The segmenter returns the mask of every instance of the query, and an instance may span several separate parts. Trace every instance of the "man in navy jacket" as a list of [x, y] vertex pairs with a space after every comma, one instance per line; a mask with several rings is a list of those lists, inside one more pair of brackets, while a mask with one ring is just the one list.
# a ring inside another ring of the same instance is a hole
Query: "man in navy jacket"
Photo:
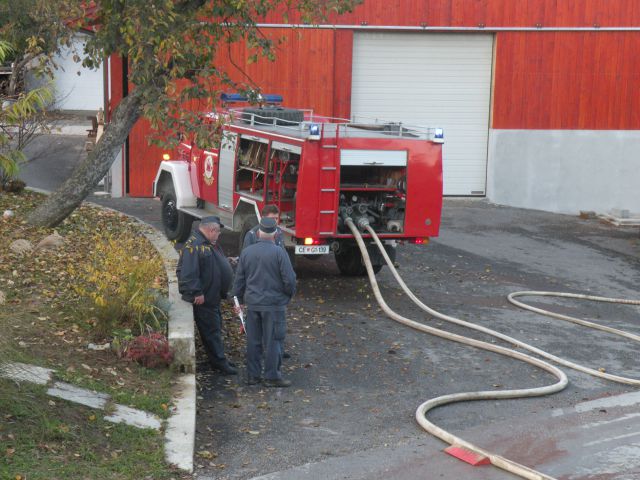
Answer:
[[295, 293], [296, 285], [296, 276], [286, 251], [274, 243], [277, 229], [275, 218], [262, 217], [258, 233], [258, 241], [244, 249], [241, 253], [234, 283], [233, 292], [248, 308], [246, 323], [248, 384], [257, 384], [261, 379], [263, 346], [264, 344], [264, 385], [271, 387], [289, 387], [291, 382], [282, 378], [281, 368], [282, 358], [282, 345], [286, 331], [286, 307]]
[[[274, 238], [274, 243], [279, 246], [285, 249], [284, 239], [282, 231], [277, 224], [279, 213], [279, 208], [274, 204], [266, 204], [261, 211], [261, 218], [273, 218], [276, 222], [276, 232]], [[258, 224], [246, 233], [243, 242], [243, 250], [249, 246], [254, 244], [258, 241], [259, 235], [258, 231], [261, 226]], [[282, 342], [283, 353], [282, 354], [282, 358], [286, 359], [290, 358], [290, 354], [284, 350], [284, 342]]]
[[194, 230], [181, 251], [177, 269], [177, 275], [179, 283], [179, 290], [184, 300], [193, 304], [194, 317], [201, 339], [206, 351], [212, 368], [219, 371], [225, 375], [237, 375], [237, 369], [225, 358], [221, 333], [221, 323], [220, 301], [227, 297], [232, 277], [232, 270], [228, 260], [216, 242], [223, 226], [218, 216], [208, 216], [201, 219], [199, 226]]

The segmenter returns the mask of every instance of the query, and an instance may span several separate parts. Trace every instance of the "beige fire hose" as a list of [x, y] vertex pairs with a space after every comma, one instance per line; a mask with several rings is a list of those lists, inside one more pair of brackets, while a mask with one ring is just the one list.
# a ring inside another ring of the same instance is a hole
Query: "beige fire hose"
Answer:
[[[438, 427], [426, 419], [427, 412], [439, 406], [457, 402], [479, 400], [532, 397], [547, 395], [560, 391], [566, 387], [568, 380], [564, 372], [543, 360], [509, 349], [430, 327], [401, 316], [389, 308], [382, 296], [374, 274], [372, 264], [362, 237], [351, 219], [344, 221], [356, 238], [374, 293], [380, 306], [389, 317], [412, 328], [443, 338], [508, 356], [538, 367], [556, 376], [558, 382], [548, 386], [513, 390], [468, 392], [441, 396], [424, 402], [416, 411], [416, 420], [429, 433], [452, 445], [457, 445], [488, 458], [493, 465], [523, 478], [535, 480], [553, 480], [553, 478], [500, 456], [484, 450]], [[366, 221], [360, 225], [367, 229], [376, 243], [392, 273], [406, 294], [422, 309], [434, 317], [479, 331], [501, 339], [556, 362], [598, 377], [633, 385], [640, 385], [640, 380], [608, 374], [573, 363], [550, 354], [544, 351], [496, 331], [440, 313], [423, 304], [408, 288], [397, 272], [375, 232]], [[512, 299], [516, 296], [547, 294], [551, 292], [517, 292], [509, 296], [509, 301], [519, 306], [535, 311], [540, 310]], [[624, 332], [597, 325], [600, 329], [638, 340], [640, 337]], [[618, 303], [640, 304], [640, 301], [609, 299], [602, 297], [587, 298]], [[562, 319], [589, 326], [596, 325], [571, 317]], [[538, 312], [556, 318], [566, 317], [545, 311]], [[576, 298], [587, 297], [570, 294], [553, 294], [557, 296], [564, 296]]]

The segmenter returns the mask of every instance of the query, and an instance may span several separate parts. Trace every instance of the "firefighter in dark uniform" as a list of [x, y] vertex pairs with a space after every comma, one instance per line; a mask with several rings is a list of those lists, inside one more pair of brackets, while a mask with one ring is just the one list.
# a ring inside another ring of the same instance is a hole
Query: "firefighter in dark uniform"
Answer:
[[282, 344], [286, 331], [286, 306], [294, 295], [296, 287], [296, 276], [286, 251], [275, 244], [276, 222], [273, 218], [262, 217], [258, 234], [258, 241], [245, 249], [241, 253], [234, 283], [233, 293], [247, 305], [248, 311], [246, 320], [248, 385], [260, 383], [262, 370], [262, 356], [264, 351], [264, 385], [270, 387], [289, 387], [291, 382], [282, 378], [281, 368], [282, 358]]
[[216, 242], [223, 227], [218, 216], [208, 216], [201, 219], [199, 226], [194, 230], [181, 251], [177, 269], [177, 275], [179, 283], [179, 290], [184, 300], [193, 304], [193, 314], [201, 339], [206, 351], [212, 368], [219, 371], [225, 375], [237, 375], [237, 369], [225, 358], [221, 333], [221, 322], [220, 300], [226, 298], [232, 279], [232, 270], [228, 260]]
[[[261, 225], [257, 225], [247, 232], [243, 241], [243, 249], [257, 242], [258, 238], [258, 230]], [[277, 222], [279, 211], [278, 206], [271, 204], [265, 205], [261, 212], [262, 218], [273, 218]], [[275, 244], [283, 248], [284, 248], [284, 240], [282, 232], [280, 228], [276, 225]]]
[[[262, 218], [273, 218], [276, 222], [276, 231], [274, 241], [275, 244], [285, 249], [283, 233], [279, 226], [277, 226], [277, 222], [279, 214], [279, 210], [277, 206], [273, 204], [269, 204], [264, 206], [261, 213]], [[243, 249], [247, 248], [250, 245], [255, 244], [258, 240], [258, 232], [260, 225], [258, 224], [246, 233], [243, 243]], [[284, 343], [283, 341], [282, 346], [283, 349], [282, 358], [288, 359], [292, 356], [284, 350]]]

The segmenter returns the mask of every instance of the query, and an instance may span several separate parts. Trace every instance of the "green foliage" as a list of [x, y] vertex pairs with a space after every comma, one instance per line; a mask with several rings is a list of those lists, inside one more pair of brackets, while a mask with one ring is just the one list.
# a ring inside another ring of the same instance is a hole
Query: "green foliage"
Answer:
[[[69, 46], [74, 24], [69, 22], [70, 19], [79, 17], [81, 10], [77, 1], [57, 0], [0, 0], [0, 36], [14, 47], [9, 58], [15, 63], [14, 73], [17, 77], [23, 74], [26, 68], [40, 75], [46, 75], [50, 77], [56, 67], [50, 60], [63, 44]], [[14, 95], [16, 91], [10, 91], [9, 95]]]
[[7, 395], [0, 395], [0, 411], [2, 415], [0, 426], [0, 450], [3, 454], [0, 460], [0, 479], [13, 479], [45, 480], [56, 479], [132, 479], [152, 478], [156, 480], [181, 478], [177, 471], [164, 463], [163, 434], [152, 430], [144, 430], [125, 425], [116, 425], [103, 420], [100, 412], [57, 399], [51, 404], [52, 398], [46, 395], [43, 387], [34, 387], [27, 384], [17, 384], [0, 380], [0, 392], [7, 392]]
[[[112, 113], [111, 120], [94, 149], [66, 182], [28, 217], [28, 224], [52, 227], [57, 225], [73, 211], [107, 172], [117, 152], [138, 119], [143, 115], [149, 120], [156, 133], [156, 143], [166, 146], [175, 146], [179, 133], [185, 133], [204, 148], [216, 142], [218, 133], [192, 112], [210, 110], [217, 100], [221, 90], [233, 89], [244, 93], [260, 89], [250, 78], [234, 81], [231, 74], [217, 67], [219, 56], [227, 52], [232, 44], [245, 40], [250, 58], [260, 56], [273, 59], [280, 40], [271, 40], [257, 25], [269, 20], [271, 14], [282, 15], [299, 23], [312, 23], [349, 10], [363, 0], [95, 0], [87, 3], [76, 0], [53, 0], [53, 4], [66, 6], [69, 12], [62, 24], [73, 30], [96, 26], [94, 34], [88, 39], [81, 57], [84, 66], [95, 67], [106, 57], [125, 60], [129, 90]], [[49, 0], [28, 0], [32, 2], [45, 2]], [[237, 67], [234, 73], [243, 73]], [[66, 10], [61, 7], [53, 12]]]
[[77, 293], [91, 300], [97, 320], [96, 331], [99, 336], [112, 336], [115, 329], [127, 329], [140, 333], [163, 330], [167, 315], [157, 304], [159, 296], [162, 266], [161, 261], [157, 256], [137, 253], [143, 251], [139, 239], [131, 235], [119, 235], [96, 239], [92, 260], [77, 266], [69, 265], [69, 273], [79, 279], [74, 288]]
[[[52, 98], [50, 87], [42, 87], [20, 95], [15, 98], [6, 98], [0, 94], [0, 191], [6, 182], [18, 173], [19, 165], [25, 158], [20, 146], [13, 142], [14, 136], [19, 134], [20, 129], [28, 122], [39, 115], [41, 111]], [[8, 42], [0, 40], [0, 64], [2, 64], [9, 54], [15, 50]]]
[[156, 137], [157, 143], [170, 145], [180, 132], [187, 132], [203, 147], [214, 142], [215, 131], [203, 123], [197, 112], [210, 109], [217, 101], [221, 89], [230, 88], [254, 96], [259, 87], [249, 77], [240, 82], [233, 81], [231, 75], [217, 67], [217, 59], [234, 43], [245, 40], [249, 59], [264, 57], [273, 60], [280, 41], [269, 38], [256, 24], [268, 21], [268, 16], [276, 12], [301, 23], [310, 23], [326, 19], [330, 13], [340, 14], [352, 8], [362, 0], [255, 0], [251, 1], [225, 0], [216, 1], [190, 0], [171, 1], [167, 0], [98, 0], [95, 20], [101, 27], [87, 45], [86, 65], [93, 65], [105, 54], [125, 57], [128, 61], [128, 79], [138, 89], [143, 89], [143, 114], [162, 135]]

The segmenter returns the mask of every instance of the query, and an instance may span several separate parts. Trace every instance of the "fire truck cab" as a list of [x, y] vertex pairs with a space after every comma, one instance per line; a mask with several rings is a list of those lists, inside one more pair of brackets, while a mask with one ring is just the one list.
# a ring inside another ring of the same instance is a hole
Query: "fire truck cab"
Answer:
[[[267, 204], [276, 204], [280, 211], [279, 225], [283, 232], [287, 248], [297, 255], [313, 256], [333, 253], [339, 269], [343, 275], [365, 275], [366, 271], [353, 236], [345, 224], [346, 217], [356, 221], [364, 215], [382, 241], [391, 258], [395, 259], [395, 248], [401, 242], [424, 243], [438, 234], [442, 202], [442, 129], [410, 126], [398, 123], [375, 120], [330, 118], [316, 115], [310, 110], [282, 108], [278, 96], [265, 96], [268, 105], [225, 108], [207, 115], [212, 120], [224, 120], [217, 148], [203, 149], [184, 140], [178, 147], [174, 159], [161, 161], [152, 192], [162, 200], [162, 218], [167, 238], [181, 242], [188, 237], [194, 220], [209, 215], [218, 215], [226, 227], [240, 233], [240, 246], [246, 233], [259, 222], [261, 209]], [[368, 234], [363, 234], [376, 272], [382, 268], [384, 261]], [[243, 101], [238, 95], [222, 95], [223, 102]]]

